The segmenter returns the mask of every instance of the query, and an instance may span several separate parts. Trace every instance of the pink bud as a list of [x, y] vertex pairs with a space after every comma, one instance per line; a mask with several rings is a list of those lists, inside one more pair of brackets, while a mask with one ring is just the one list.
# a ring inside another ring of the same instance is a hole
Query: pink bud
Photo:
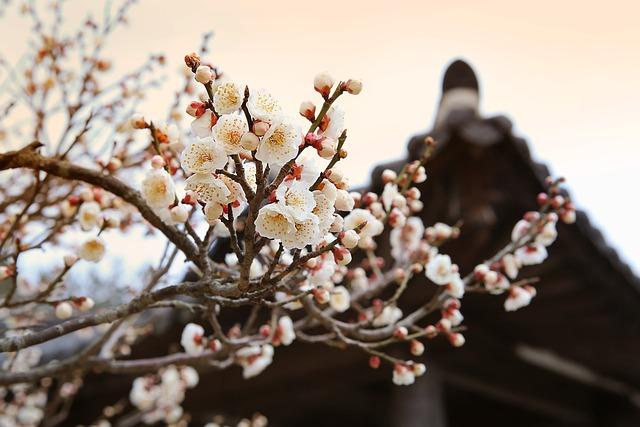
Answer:
[[410, 349], [411, 353], [415, 356], [419, 356], [423, 354], [425, 349], [424, 344], [417, 340], [412, 340], [410, 343]]
[[369, 366], [373, 369], [378, 369], [380, 366], [381, 362], [380, 357], [376, 356], [371, 356], [369, 359]]
[[403, 326], [400, 326], [396, 328], [393, 333], [393, 336], [398, 339], [403, 339], [407, 337], [408, 336], [408, 332], [407, 328]]

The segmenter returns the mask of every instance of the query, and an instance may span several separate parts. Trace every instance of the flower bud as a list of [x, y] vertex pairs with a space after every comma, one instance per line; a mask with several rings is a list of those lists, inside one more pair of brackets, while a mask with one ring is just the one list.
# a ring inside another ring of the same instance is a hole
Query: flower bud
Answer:
[[347, 92], [353, 95], [357, 95], [361, 92], [363, 84], [360, 80], [352, 79], [350, 79], [345, 83], [344, 88]]
[[257, 135], [253, 133], [249, 132], [245, 132], [242, 136], [240, 142], [241, 145], [245, 150], [252, 151], [257, 149], [260, 141]]
[[314, 298], [318, 304], [325, 304], [329, 302], [331, 297], [330, 292], [326, 289], [322, 288], [318, 288], [313, 290], [313, 294]]
[[198, 68], [200, 65], [200, 58], [198, 54], [194, 52], [191, 53], [186, 55], [185, 55], [184, 59], [186, 66], [193, 70]]
[[76, 301], [76, 305], [81, 312], [86, 312], [90, 310], [94, 307], [95, 303], [93, 299], [89, 297], [81, 297]]
[[345, 247], [337, 246], [333, 248], [333, 253], [335, 260], [338, 265], [345, 266], [349, 264], [352, 260], [352, 255]]
[[316, 120], [315, 119], [315, 112], [316, 108], [314, 104], [310, 101], [303, 101], [300, 106], [299, 112], [301, 116], [305, 117], [306, 118], [310, 121]]
[[408, 336], [408, 332], [407, 328], [403, 326], [400, 326], [396, 328], [393, 333], [393, 336], [398, 339], [403, 339], [407, 337]]
[[427, 325], [429, 326], [425, 327], [425, 336], [430, 339], [435, 337], [438, 335], [438, 331], [436, 327], [433, 325]]
[[318, 155], [324, 159], [331, 160], [336, 153], [335, 142], [332, 138], [324, 138], [320, 143], [317, 149]]
[[149, 126], [146, 122], [144, 117], [140, 114], [139, 113], [135, 113], [131, 116], [130, 121], [131, 127], [135, 129], [144, 129], [148, 127]]
[[165, 161], [163, 157], [159, 155], [154, 155], [151, 160], [151, 164], [152, 168], [156, 169], [160, 169], [164, 167], [166, 165]]
[[190, 103], [187, 107], [186, 111], [190, 116], [198, 118], [199, 117], [203, 115], [206, 110], [206, 105], [201, 102], [195, 101]]
[[212, 71], [210, 67], [204, 65], [200, 65], [197, 69], [195, 73], [195, 80], [199, 82], [199, 83], [206, 84], [210, 82], [212, 80], [213, 76]]
[[323, 72], [316, 75], [314, 79], [314, 86], [315, 90], [321, 94], [324, 98], [328, 98], [329, 94], [334, 83], [334, 79], [326, 72]]
[[73, 310], [71, 304], [65, 301], [66, 302], [61, 302], [55, 305], [55, 314], [57, 318], [62, 320], [70, 318], [72, 316]]
[[359, 234], [354, 230], [346, 230], [348, 231], [344, 232], [341, 238], [341, 242], [346, 248], [351, 249], [356, 247], [360, 238]]
[[415, 356], [419, 356], [423, 354], [425, 349], [424, 344], [421, 342], [417, 340], [412, 340], [410, 343], [410, 349], [411, 353]]
[[396, 180], [397, 178], [397, 173], [394, 171], [390, 169], [385, 169], [382, 174], [382, 179], [384, 183], [388, 183]]
[[371, 356], [369, 359], [369, 366], [373, 369], [378, 369], [380, 366], [381, 362], [380, 357], [376, 356]]
[[65, 267], [69, 268], [70, 267], [77, 262], [78, 258], [76, 255], [72, 254], [68, 254], [63, 257]]
[[187, 207], [181, 204], [171, 208], [170, 212], [171, 218], [174, 222], [179, 223], [184, 223], [187, 221], [189, 214]]
[[420, 363], [417, 363], [412, 366], [412, 370], [415, 376], [423, 376], [426, 371], [426, 367], [424, 364]]
[[465, 339], [463, 335], [459, 333], [453, 333], [448, 335], [449, 340], [451, 344], [455, 347], [460, 347], [464, 345], [465, 343]]
[[269, 123], [259, 121], [254, 123], [253, 128], [253, 133], [258, 136], [264, 136], [269, 129], [270, 127]]
[[341, 232], [344, 227], [344, 219], [341, 215], [334, 214], [334, 218], [333, 223], [332, 223], [330, 228], [330, 232], [335, 233]]

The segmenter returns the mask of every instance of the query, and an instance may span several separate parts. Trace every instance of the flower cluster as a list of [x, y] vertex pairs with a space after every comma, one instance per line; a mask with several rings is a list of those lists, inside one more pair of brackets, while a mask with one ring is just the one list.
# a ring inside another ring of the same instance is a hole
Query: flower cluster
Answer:
[[[340, 162], [347, 157], [345, 112], [337, 103], [342, 95], [358, 95], [363, 84], [357, 79], [338, 81], [324, 71], [312, 80], [319, 102], [303, 101], [295, 114], [289, 114], [274, 93], [227, 79], [220, 70], [194, 53], [186, 55], [185, 89], [178, 93], [166, 123], [154, 122], [123, 107], [145, 86], [141, 78], [121, 80], [119, 101], [98, 109], [105, 124], [119, 123], [114, 139], [95, 153], [84, 137], [95, 117], [86, 105], [66, 105], [73, 127], [46, 156], [38, 152], [40, 142], [0, 156], [2, 166], [36, 170], [32, 177], [17, 173], [2, 194], [7, 213], [0, 213], [0, 281], [8, 284], [0, 309], [9, 313], [6, 324], [21, 335], [8, 333], [0, 338], [0, 349], [11, 354], [12, 367], [0, 376], [11, 388], [1, 388], [0, 414], [18, 425], [37, 425], [45, 414], [51, 376], [67, 381], [59, 387], [62, 400], [71, 401], [88, 371], [137, 373], [128, 397], [138, 418], [146, 423], [187, 423], [182, 407], [187, 389], [197, 386], [198, 374], [192, 366], [239, 367], [247, 380], [267, 370], [281, 348], [302, 342], [354, 348], [367, 354], [371, 369], [380, 369], [384, 361], [393, 384], [410, 385], [427, 372], [425, 360], [428, 340], [445, 338], [454, 348], [465, 345], [463, 303], [466, 294], [476, 292], [503, 297], [505, 311], [521, 310], [535, 298], [537, 278], [521, 277], [526, 267], [544, 262], [557, 235], [556, 223], [575, 221], [575, 207], [560, 188], [561, 181], [548, 181], [548, 191], [538, 196], [539, 210], [524, 214], [504, 247], [465, 274], [446, 245], [462, 233], [462, 224], [423, 223], [424, 185], [436, 141], [426, 137], [420, 157], [397, 169], [382, 171], [382, 193], [351, 191]], [[135, 230], [148, 234], [165, 243], [161, 259], [140, 282], [111, 299], [79, 295], [67, 284], [67, 274], [110, 258], [109, 238]], [[176, 352], [151, 358], [119, 359], [161, 325], [167, 310], [183, 310], [190, 318], [176, 344]], [[31, 371], [38, 361], [29, 347], [78, 332], [99, 335], [78, 354]], [[52, 277], [30, 278], [20, 269], [24, 254], [44, 248], [62, 249]], [[175, 281], [176, 260], [184, 260], [190, 272], [186, 279]], [[44, 58], [54, 57], [63, 44], [52, 43], [59, 48], [42, 47]], [[260, 416], [237, 425], [261, 427], [267, 422]], [[104, 421], [125, 411], [116, 405], [103, 414]], [[90, 94], [84, 86], [76, 99], [103, 94], [98, 86]], [[405, 303], [409, 299], [424, 298], [413, 310]], [[33, 383], [28, 389], [18, 386], [26, 377]], [[45, 125], [32, 132], [44, 139]], [[186, 104], [186, 116], [176, 109]], [[103, 64], [96, 56], [91, 64]], [[182, 116], [190, 123], [181, 127]]]
[[194, 387], [198, 384], [199, 378], [197, 371], [189, 366], [178, 367], [169, 365], [157, 374], [136, 378], [133, 383], [129, 396], [131, 403], [144, 414], [143, 421], [148, 424], [152, 424], [163, 421], [169, 424], [175, 424], [183, 417], [183, 411], [181, 404], [185, 397], [186, 390]]

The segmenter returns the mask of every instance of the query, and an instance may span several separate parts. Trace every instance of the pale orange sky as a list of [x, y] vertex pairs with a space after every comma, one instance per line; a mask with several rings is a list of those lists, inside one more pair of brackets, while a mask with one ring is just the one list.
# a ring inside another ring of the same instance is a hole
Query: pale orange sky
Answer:
[[[537, 158], [551, 164], [554, 173], [566, 176], [577, 200], [605, 230], [609, 238], [637, 268], [640, 264], [640, 242], [635, 214], [639, 204], [631, 187], [638, 181], [635, 171], [639, 149], [640, 121], [638, 115], [640, 52], [640, 2], [612, 0], [607, 2], [555, 1], [522, 2], [490, 0], [479, 2], [405, 1], [239, 1], [192, 0], [188, 2], [142, 0], [131, 12], [129, 29], [117, 31], [106, 53], [125, 69], [142, 61], [150, 51], [167, 53], [170, 74], [179, 67], [184, 53], [197, 48], [200, 34], [213, 29], [212, 59], [233, 78], [255, 87], [266, 87], [279, 96], [294, 115], [301, 99], [315, 99], [310, 82], [318, 71], [328, 70], [337, 78], [360, 77], [366, 84], [361, 96], [344, 99], [350, 138], [347, 145], [353, 156], [345, 162], [354, 182], [364, 182], [372, 165], [402, 155], [407, 140], [412, 134], [430, 127], [439, 92], [442, 69], [452, 58], [463, 57], [472, 63], [481, 78], [483, 111], [488, 114], [505, 113], [513, 119], [518, 132], [527, 137]], [[29, 27], [10, 14], [0, 25], [1, 40], [25, 40]], [[80, 20], [93, 2], [67, 1], [70, 20]], [[165, 106], [170, 102], [176, 80], [168, 80], [166, 90], [153, 95], [153, 104]], [[23, 44], [4, 42], [0, 50], [9, 57], [17, 55]], [[145, 114], [163, 114], [165, 110], [148, 104]]]

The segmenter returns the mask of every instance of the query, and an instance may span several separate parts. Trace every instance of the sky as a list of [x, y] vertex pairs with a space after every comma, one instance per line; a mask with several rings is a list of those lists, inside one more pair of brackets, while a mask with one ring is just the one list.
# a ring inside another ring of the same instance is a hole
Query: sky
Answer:
[[[481, 109], [485, 115], [505, 114], [513, 120], [517, 134], [528, 138], [535, 158], [548, 164], [554, 175], [565, 176], [577, 205], [586, 211], [637, 273], [640, 269], [640, 242], [636, 217], [638, 207], [636, 166], [639, 149], [640, 45], [640, 2], [612, 0], [607, 2], [561, 1], [522, 2], [487, 0], [481, 2], [437, 1], [339, 1], [305, 2], [288, 0], [256, 1], [236, 0], [230, 1], [192, 0], [188, 2], [143, 0], [130, 11], [129, 27], [115, 33], [105, 53], [117, 63], [116, 71], [129, 69], [143, 61], [151, 51], [167, 54], [169, 76], [177, 76], [184, 54], [198, 48], [201, 33], [215, 31], [210, 60], [220, 65], [233, 79], [253, 87], [266, 87], [281, 99], [291, 114], [296, 114], [300, 100], [318, 100], [311, 87], [314, 74], [326, 70], [338, 79], [359, 78], [365, 83], [362, 95], [340, 99], [347, 113], [348, 149], [353, 155], [344, 162], [353, 183], [365, 183], [372, 165], [402, 156], [409, 136], [431, 127], [444, 67], [455, 58], [463, 58], [472, 64], [479, 76], [482, 94]], [[152, 94], [144, 114], [163, 117], [177, 84], [177, 77], [170, 77], [162, 91]], [[29, 31], [23, 20], [9, 14], [0, 26], [2, 40], [26, 40]], [[67, 1], [68, 22], [79, 21], [97, 2]], [[0, 47], [3, 54], [14, 57], [23, 46], [16, 42]]]

